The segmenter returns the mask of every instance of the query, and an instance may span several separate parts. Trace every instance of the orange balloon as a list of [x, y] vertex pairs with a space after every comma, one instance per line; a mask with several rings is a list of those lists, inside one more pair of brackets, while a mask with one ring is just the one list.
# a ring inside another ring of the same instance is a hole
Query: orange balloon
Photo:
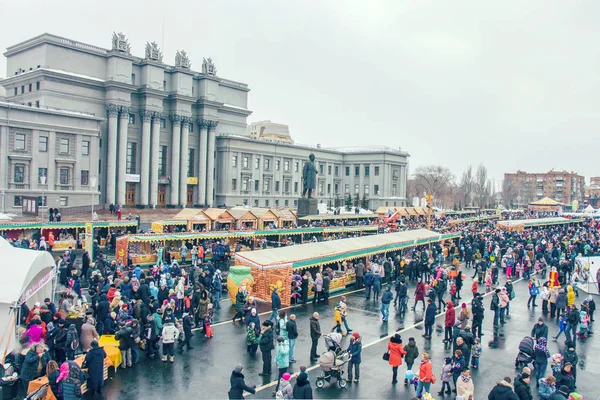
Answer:
[[429, 285], [425, 285], [425, 290], [427, 291], [428, 290], [430, 286]]

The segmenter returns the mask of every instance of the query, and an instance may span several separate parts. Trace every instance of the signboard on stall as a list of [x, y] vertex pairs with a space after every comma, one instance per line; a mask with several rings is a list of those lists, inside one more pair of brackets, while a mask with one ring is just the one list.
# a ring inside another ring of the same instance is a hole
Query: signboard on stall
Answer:
[[127, 265], [128, 259], [128, 236], [126, 235], [122, 235], [116, 239], [116, 245], [115, 258], [118, 262], [120, 260], [123, 265]]

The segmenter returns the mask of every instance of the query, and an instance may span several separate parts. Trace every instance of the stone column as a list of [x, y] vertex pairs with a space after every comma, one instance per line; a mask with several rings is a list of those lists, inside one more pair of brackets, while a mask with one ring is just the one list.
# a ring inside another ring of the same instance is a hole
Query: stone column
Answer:
[[[105, 165], [106, 175], [106, 197], [105, 202], [108, 204], [114, 204], [116, 200], [116, 195], [117, 151], [117, 129], [118, 125], [117, 122], [119, 107], [114, 104], [108, 104], [106, 108], [108, 118], [107, 149], [107, 156]], [[54, 146], [54, 148], [50, 146], [49, 151], [56, 151]], [[53, 168], [55, 166], [49, 166], [49, 168]]]
[[179, 175], [180, 161], [180, 142], [181, 116], [177, 115], [171, 115], [170, 119], [172, 122], [171, 156], [171, 165], [170, 198], [169, 204], [176, 207], [179, 203], [179, 180], [180, 174]]
[[121, 106], [119, 110], [120, 114], [119, 119], [118, 154], [117, 191], [117, 198], [116, 203], [122, 206], [126, 203], [126, 169], [127, 147], [128, 126], [129, 116], [129, 108], [125, 106]]
[[199, 204], [203, 205], [207, 205], [206, 194], [207, 171], [206, 167], [207, 165], [207, 151], [208, 121], [203, 119], [198, 119], [197, 122], [200, 128], [199, 137], [199, 158], [198, 179], [199, 177], [198, 186], [198, 200]]
[[158, 201], [158, 177], [160, 137], [161, 115], [159, 112], [152, 112], [152, 136], [150, 153], [152, 162], [151, 161], [150, 182], [150, 203], [155, 207]]
[[185, 207], [187, 203], [187, 179], [189, 151], [189, 124], [190, 120], [189, 117], [182, 117], [181, 128], [181, 141], [180, 164], [180, 176], [179, 195], [180, 205]]
[[214, 189], [215, 175], [214, 171], [215, 157], [215, 140], [216, 142], [215, 134], [215, 130], [218, 123], [217, 121], [210, 121], [208, 129], [208, 135], [207, 158], [207, 171], [206, 175], [207, 183], [206, 188], [207, 206], [214, 206]]
[[142, 122], [141, 164], [140, 191], [140, 204], [143, 206], [149, 206], [149, 191], [150, 165], [153, 163], [150, 155], [151, 145], [151, 124], [152, 112], [145, 110], [140, 110], [140, 114]]

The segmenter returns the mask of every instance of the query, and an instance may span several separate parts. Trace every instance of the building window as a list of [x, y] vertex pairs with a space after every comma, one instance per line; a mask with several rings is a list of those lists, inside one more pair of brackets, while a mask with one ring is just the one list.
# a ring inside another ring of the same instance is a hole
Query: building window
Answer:
[[334, 192], [335, 194], [339, 194], [339, 184], [335, 183], [337, 184], [334, 184]]
[[167, 89], [167, 84], [166, 80], [163, 80], [163, 90], [166, 91]]
[[24, 94], [25, 92], [25, 87], [23, 84], [21, 87], [21, 94]]
[[17, 150], [25, 150], [26, 135], [17, 133], [16, 135], [15, 133], [15, 138], [14, 149]]
[[289, 180], [285, 180], [284, 183], [284, 193], [289, 193], [290, 187], [290, 182]]
[[133, 72], [131, 75], [131, 83], [132, 85], [136, 85], [136, 76]]
[[392, 196], [396, 196], [396, 188], [397, 188], [396, 184], [393, 184], [392, 187], [391, 194]]
[[294, 172], [298, 172], [299, 170], [299, 162], [294, 162]]
[[189, 177], [193, 177], [195, 176], [194, 172], [195, 154], [195, 149], [188, 149], [188, 156], [187, 175]]
[[280, 170], [280, 160], [276, 160], [275, 163], [275, 170], [278, 171]]
[[100, 158], [98, 161], [98, 174], [101, 174], [102, 169], [101, 166], [102, 166], [101, 163], [102, 160]]
[[81, 185], [84, 186], [88, 186], [89, 184], [89, 171], [87, 170], [82, 170], [81, 173]]
[[68, 154], [69, 152], [69, 139], [63, 138], [61, 138], [60, 141], [60, 151], [59, 149], [60, 154]]
[[167, 146], [160, 146], [159, 151], [159, 159], [158, 172], [159, 176], [166, 176], [166, 172], [167, 162], [168, 151]]
[[232, 191], [237, 191], [237, 179], [233, 178], [235, 179], [232, 179]]
[[[42, 177], [46, 177], [47, 179], [47, 168], [38, 168], [38, 183], [41, 184], [42, 184], [41, 179]], [[46, 180], [46, 184], [48, 183]]]
[[243, 157], [242, 168], [247, 169], [249, 168], [249, 157], [245, 156]]
[[37, 199], [38, 207], [46, 207], [47, 205], [47, 196], [38, 196]]
[[259, 159], [258, 157], [254, 159], [254, 167], [255, 169], [259, 169], [260, 167], [260, 157]]
[[355, 175], [356, 177], [360, 176], [360, 166], [355, 166]]
[[238, 156], [237, 155], [233, 155], [232, 158], [232, 167], [237, 167], [238, 160]]
[[25, 169], [25, 165], [21, 164], [16, 164], [15, 166], [14, 164], [13, 182], [16, 183], [24, 183]]
[[294, 193], [298, 193], [298, 190], [299, 186], [298, 182], [294, 182]]
[[136, 143], [134, 142], [128, 142], [127, 144], [126, 163], [126, 173], [129, 174], [135, 174], [136, 172]]
[[[16, 86], [14, 89], [14, 94], [15, 96], [18, 95], [18, 89]], [[16, 200], [16, 197], [15, 198]]]
[[39, 92], [40, 88], [40, 82], [36, 82], [36, 90], [38, 90]]
[[284, 160], [284, 170], [285, 172], [289, 172], [290, 170], [290, 163], [287, 159], [285, 162]]
[[129, 125], [135, 125], [135, 114], [131, 113], [129, 115]]
[[83, 141], [82, 142], [82, 155], [89, 155], [89, 151], [90, 141], [85, 140]]
[[319, 194], [322, 195], [324, 194], [324, 183], [321, 181], [318, 186]]
[[370, 167], [368, 166], [366, 166], [364, 167], [365, 171], [365, 177], [369, 177], [370, 175]]
[[39, 139], [39, 151], [42, 152], [47, 152], [48, 150], [48, 137], [44, 136], [40, 136]]
[[275, 181], [274, 191], [277, 193], [279, 192], [279, 183], [280, 183], [279, 181]]
[[335, 170], [333, 171], [335, 171], [334, 175], [337, 176], [339, 176], [339, 166], [335, 166]]
[[331, 184], [328, 183], [327, 186], [327, 194], [331, 194]]
[[259, 201], [258, 199], [254, 199], [254, 207], [258, 207], [259, 205]]
[[374, 185], [374, 195], [379, 195], [379, 185]]
[[36, 100], [35, 103], [36, 108], [39, 108], [40, 106], [40, 101], [38, 100]]
[[160, 121], [160, 127], [161, 129], [165, 129], [166, 127], [166, 120], [165, 118], [161, 118]]
[[22, 196], [14, 196], [13, 205], [15, 207], [21, 207], [22, 205]]
[[275, 207], [278, 207], [279, 205], [279, 200], [277, 199], [274, 200]]
[[331, 175], [332, 173], [332, 167], [330, 164], [328, 167], [328, 175]]
[[188, 130], [189, 132], [193, 132], [194, 127], [194, 123], [190, 122], [188, 126]]
[[269, 201], [267, 198], [265, 201], [265, 207], [269, 207]]
[[349, 184], [345, 184], [345, 192], [343, 193], [348, 194], [350, 193], [350, 188]]
[[397, 180], [398, 178], [398, 170], [394, 169], [396, 170], [393, 170], [392, 178], [393, 180]]
[[295, 200], [293, 202], [294, 207], [297, 207], [298, 206], [298, 202], [299, 201]]
[[364, 195], [368, 195], [369, 193], [369, 185], [364, 185]]
[[359, 193], [359, 184], [355, 184], [354, 193], [357, 194]]
[[271, 168], [271, 160], [267, 158], [265, 158], [264, 162], [264, 166], [265, 170], [270, 170]]
[[255, 180], [254, 183], [254, 190], [257, 194], [259, 192], [260, 182], [259, 180]]
[[69, 168], [64, 167], [59, 169], [60, 176], [60, 181], [59, 181], [61, 185], [69, 185]]
[[28, 85], [28, 91], [31, 92], [32, 92], [33, 86], [31, 83]]
[[266, 192], [270, 192], [270, 188], [271, 178], [265, 178], [264, 181], [263, 191]]
[[350, 176], [350, 167], [345, 167], [345, 174], [346, 176]]
[[323, 163], [319, 163], [319, 173], [320, 175], [324, 175], [324, 165]]
[[374, 174], [375, 176], [379, 176], [380, 167], [376, 166], [374, 168]]
[[242, 191], [244, 192], [248, 191], [248, 179], [249, 178], [245, 177], [243, 178], [242, 179]]
[[59, 203], [61, 207], [66, 207], [68, 204], [68, 197], [60, 197]]

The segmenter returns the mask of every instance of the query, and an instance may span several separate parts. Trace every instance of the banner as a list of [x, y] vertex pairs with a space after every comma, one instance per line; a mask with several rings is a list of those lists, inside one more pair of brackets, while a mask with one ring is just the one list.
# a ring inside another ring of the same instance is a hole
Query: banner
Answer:
[[90, 259], [94, 260], [93, 249], [93, 224], [91, 223], [86, 223], [85, 228], [85, 250], [89, 252]]
[[33, 285], [28, 288], [22, 295], [19, 304], [25, 303], [29, 299], [43, 287], [53, 279], [55, 275], [55, 270], [53, 267], [49, 272]]
[[123, 265], [127, 265], [128, 261], [128, 236], [126, 235], [122, 235], [116, 239], [116, 245], [115, 258], [118, 262], [120, 259]]

